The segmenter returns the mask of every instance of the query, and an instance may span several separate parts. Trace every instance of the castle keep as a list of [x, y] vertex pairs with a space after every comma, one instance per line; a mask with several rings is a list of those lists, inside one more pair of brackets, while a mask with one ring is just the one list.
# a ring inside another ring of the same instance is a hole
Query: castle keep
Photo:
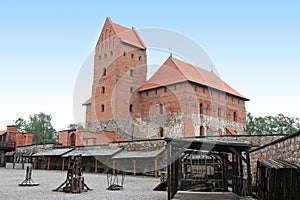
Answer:
[[134, 28], [130, 29], [119, 25], [107, 18], [95, 48], [93, 85], [92, 90], [92, 97], [83, 104], [86, 108], [86, 129], [92, 132], [113, 131], [120, 137], [127, 139], [139, 139], [165, 137], [187, 137], [234, 134], [245, 134], [246, 118], [245, 102], [249, 100], [239, 93], [213, 73], [173, 57], [171, 54], [151, 78], [147, 81], [147, 58], [146, 47], [138, 33]]

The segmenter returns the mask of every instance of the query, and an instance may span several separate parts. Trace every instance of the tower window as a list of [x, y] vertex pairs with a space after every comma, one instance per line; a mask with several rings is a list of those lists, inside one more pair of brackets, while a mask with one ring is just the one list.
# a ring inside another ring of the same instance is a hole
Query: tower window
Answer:
[[107, 54], [105, 52], [104, 57], [105, 58], [107, 58]]
[[138, 59], [140, 62], [142, 60], [142, 56], [139, 56]]
[[161, 126], [159, 129], [159, 137], [164, 137], [164, 130]]
[[113, 56], [113, 51], [110, 51], [110, 55]]
[[130, 87], [130, 93], [133, 93], [133, 87]]
[[105, 107], [103, 103], [101, 106], [101, 112], [104, 112], [105, 111]]
[[130, 76], [133, 76], [133, 69], [130, 69]]
[[132, 112], [133, 110], [133, 105], [131, 103], [129, 107], [129, 112]]
[[221, 115], [221, 108], [218, 108], [218, 116], [220, 119]]
[[204, 104], [200, 103], [199, 108], [200, 114], [203, 114], [203, 105]]
[[106, 68], [104, 68], [103, 72], [103, 76], [106, 76], [107, 72], [106, 73]]
[[102, 87], [101, 89], [101, 93], [104, 94], [105, 92], [105, 87]]
[[163, 104], [159, 104], [159, 112], [162, 116], [163, 112]]
[[126, 52], [124, 50], [123, 55], [124, 56], [126, 56]]
[[156, 90], [155, 88], [155, 94], [159, 93], [158, 92], [157, 88]]
[[167, 87], [164, 87], [164, 92], [167, 92]]
[[150, 95], [149, 94], [148, 90], [147, 92], [146, 90], [146, 96]]
[[131, 58], [133, 59], [134, 58], [134, 54], [131, 54]]
[[236, 123], [237, 119], [237, 113], [235, 111], [233, 114], [233, 119]]

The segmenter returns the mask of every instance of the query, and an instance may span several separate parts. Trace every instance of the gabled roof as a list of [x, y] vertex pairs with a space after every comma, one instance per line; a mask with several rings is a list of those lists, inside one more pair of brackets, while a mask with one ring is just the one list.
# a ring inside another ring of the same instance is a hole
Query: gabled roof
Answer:
[[241, 94], [236, 91], [212, 72], [203, 69], [174, 58], [170, 56], [159, 69], [144, 85], [140, 87], [139, 91], [143, 91], [160, 87], [169, 85], [186, 81], [197, 83], [206, 86], [210, 88], [216, 89], [227, 93], [241, 98], [245, 100], [249, 100]]
[[92, 98], [89, 99], [82, 104], [83, 105], [90, 105], [92, 102]]
[[109, 23], [113, 30], [116, 35], [120, 38], [122, 42], [129, 44], [142, 49], [146, 49], [146, 47], [142, 40], [135, 29], [134, 28], [130, 29], [115, 23], [114, 24], [108, 16], [105, 23]]

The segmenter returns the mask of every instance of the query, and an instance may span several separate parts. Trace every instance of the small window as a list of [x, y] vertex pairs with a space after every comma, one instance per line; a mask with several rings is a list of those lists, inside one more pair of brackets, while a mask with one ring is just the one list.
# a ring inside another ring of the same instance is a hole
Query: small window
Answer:
[[126, 56], [126, 52], [124, 50], [123, 55], [124, 56]]
[[164, 130], [161, 126], [159, 129], [159, 137], [164, 137]]
[[138, 59], [140, 62], [142, 60], [142, 56], [139, 56]]
[[130, 93], [133, 93], [133, 87], [130, 87]]
[[237, 113], [235, 111], [233, 114], [233, 119], [236, 123], [237, 119]]
[[133, 59], [134, 58], [134, 54], [131, 54], [131, 58]]
[[113, 51], [110, 51], [110, 55], [113, 56]]
[[150, 95], [149, 94], [148, 90], [147, 92], [146, 90], [146, 96]]
[[200, 103], [199, 108], [200, 114], [203, 114], [203, 105], [204, 104]]
[[103, 103], [101, 106], [101, 112], [104, 112], [105, 111], [105, 107]]
[[200, 129], [200, 136], [205, 136], [205, 130], [204, 126], [201, 126]]
[[105, 58], [107, 58], [107, 54], [105, 52], [104, 57]]
[[164, 87], [164, 92], [167, 92], [167, 87]]
[[158, 92], [157, 88], [156, 90], [155, 88], [155, 94], [159, 93]]
[[218, 108], [218, 116], [220, 119], [221, 115], [221, 108]]
[[103, 76], [106, 76], [107, 72], [106, 73], [106, 68], [104, 68], [103, 72]]
[[159, 112], [162, 116], [163, 112], [163, 104], [159, 104]]
[[133, 112], [133, 105], [131, 103], [129, 107], [129, 112]]
[[177, 85], [174, 85], [174, 90], [178, 89], [177, 88]]
[[134, 69], [130, 69], [130, 76], [133, 76], [134, 71], [132, 70]]
[[203, 86], [203, 92], [205, 95], [205, 88]]
[[101, 93], [104, 94], [105, 92], [105, 87], [102, 87], [101, 89]]

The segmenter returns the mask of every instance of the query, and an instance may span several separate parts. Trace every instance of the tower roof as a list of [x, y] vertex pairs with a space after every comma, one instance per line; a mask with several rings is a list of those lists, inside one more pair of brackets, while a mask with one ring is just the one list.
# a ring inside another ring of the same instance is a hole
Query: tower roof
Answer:
[[115, 35], [116, 35], [120, 38], [122, 42], [129, 44], [142, 49], [146, 49], [146, 47], [136, 30], [135, 28], [130, 29], [126, 27], [120, 25], [113, 22], [112, 21], [108, 16], [105, 23], [109, 23], [113, 30]]
[[156, 88], [173, 84], [187, 81], [197, 83], [208, 87], [236, 96], [245, 100], [249, 100], [241, 94], [236, 91], [225, 82], [213, 73], [182, 61], [174, 58], [170, 56], [159, 69], [144, 85], [140, 87], [139, 91], [143, 91]]

